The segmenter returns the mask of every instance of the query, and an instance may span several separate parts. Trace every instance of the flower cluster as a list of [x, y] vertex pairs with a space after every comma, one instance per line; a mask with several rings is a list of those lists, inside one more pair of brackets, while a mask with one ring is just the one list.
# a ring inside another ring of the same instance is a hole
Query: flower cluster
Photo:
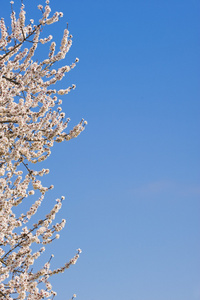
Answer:
[[[64, 78], [66, 73], [73, 69], [78, 61], [77, 57], [72, 64], [56, 68], [56, 62], [64, 59], [72, 44], [72, 38], [67, 27], [64, 31], [59, 50], [56, 54], [56, 43], [52, 40], [52, 35], [45, 37], [40, 37], [41, 33], [46, 25], [50, 25], [58, 21], [63, 16], [63, 12], [56, 12], [51, 16], [51, 8], [47, 0], [44, 9], [41, 4], [37, 6], [43, 15], [36, 25], [32, 18], [26, 25], [26, 13], [24, 4], [22, 3], [18, 18], [13, 8], [14, 1], [11, 1], [11, 27], [7, 27], [3, 18], [0, 21], [0, 29], [1, 33], [0, 42], [0, 299], [21, 299], [34, 300], [48, 298], [56, 296], [49, 281], [50, 276], [62, 272], [76, 262], [82, 250], [78, 249], [76, 255], [62, 267], [54, 270], [50, 270], [50, 259], [41, 269], [34, 271], [33, 266], [35, 261], [45, 250], [45, 246], [59, 238], [58, 232], [64, 228], [66, 220], [55, 223], [56, 214], [61, 210], [63, 198], [57, 199], [56, 203], [49, 213], [45, 215], [43, 219], [35, 222], [35, 216], [47, 192], [54, 186], [44, 187], [40, 177], [49, 173], [49, 169], [34, 170], [33, 165], [47, 159], [55, 142], [67, 141], [78, 136], [84, 129], [87, 122], [82, 119], [73, 129], [66, 132], [70, 119], [66, 118], [60, 106], [63, 101], [57, 97], [67, 94], [76, 87], [74, 85], [57, 90], [56, 83]], [[40, 62], [34, 58], [37, 54], [37, 47], [50, 42], [50, 48], [46, 59]], [[21, 213], [24, 201], [29, 198], [31, 202], [29, 209]], [[32, 220], [34, 225], [29, 225]]]

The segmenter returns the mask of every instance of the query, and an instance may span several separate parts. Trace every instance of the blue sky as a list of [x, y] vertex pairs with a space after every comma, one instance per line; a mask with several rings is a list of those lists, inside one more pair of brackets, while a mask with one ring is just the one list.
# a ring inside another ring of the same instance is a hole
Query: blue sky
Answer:
[[[55, 198], [65, 194], [66, 200], [58, 217], [67, 219], [67, 225], [60, 238], [47, 252], [55, 255], [53, 266], [58, 267], [73, 256], [77, 248], [82, 248], [83, 252], [77, 264], [52, 280], [54, 288], [58, 293], [57, 300], [69, 299], [75, 292], [79, 300], [119, 300], [123, 299], [138, 300], [200, 300], [199, 272], [200, 268], [200, 221], [199, 214], [200, 204], [199, 139], [200, 117], [199, 90], [200, 68], [199, 16], [200, 2], [196, 0], [140, 0], [108, 1], [51, 0], [52, 10], [63, 11], [64, 17], [61, 22], [49, 28], [58, 45], [67, 21], [73, 38], [73, 45], [65, 63], [72, 63], [78, 56], [80, 61], [76, 68], [59, 84], [64, 88], [74, 82], [77, 86], [76, 90], [63, 98], [63, 110], [71, 119], [71, 127], [84, 118], [89, 122], [84, 133], [72, 141], [56, 145], [51, 156], [42, 166], [50, 167], [50, 174], [43, 179], [56, 187], [45, 201], [47, 206], [53, 205]], [[28, 17], [36, 19], [37, 12], [32, 8], [43, 1], [23, 1], [29, 10]], [[1, 0], [1, 15], [9, 15], [9, 6]]]

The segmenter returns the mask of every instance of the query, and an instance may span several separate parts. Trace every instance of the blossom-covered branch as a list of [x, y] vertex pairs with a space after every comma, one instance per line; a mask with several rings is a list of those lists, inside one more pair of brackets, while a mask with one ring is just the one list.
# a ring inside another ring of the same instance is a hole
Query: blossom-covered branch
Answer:
[[[41, 18], [36, 25], [32, 18], [26, 26], [25, 6], [22, 2], [18, 18], [13, 7], [15, 2], [11, 1], [11, 26], [7, 27], [3, 18], [0, 21], [1, 36], [0, 41], [0, 177], [0, 299], [26, 299], [30, 300], [47, 298], [56, 296], [49, 281], [50, 276], [62, 272], [76, 262], [82, 250], [77, 249], [77, 254], [68, 262], [58, 269], [50, 270], [50, 260], [35, 272], [33, 268], [34, 262], [44, 251], [46, 245], [59, 238], [58, 232], [64, 228], [66, 221], [55, 223], [55, 216], [61, 208], [64, 197], [57, 199], [56, 203], [49, 213], [33, 225], [29, 225], [37, 212], [47, 192], [52, 189], [53, 185], [46, 187], [41, 183], [40, 177], [49, 173], [49, 169], [35, 170], [33, 165], [45, 160], [51, 153], [51, 148], [55, 142], [67, 141], [78, 136], [84, 129], [87, 122], [82, 119], [72, 130], [66, 132], [70, 119], [65, 117], [61, 107], [62, 101], [59, 97], [69, 93], [76, 85], [57, 90], [56, 83], [64, 78], [66, 73], [73, 69], [78, 61], [77, 57], [72, 64], [56, 68], [56, 63], [64, 59], [72, 44], [72, 38], [67, 27], [64, 31], [59, 50], [56, 54], [56, 44], [52, 39], [52, 35], [40, 38], [41, 33], [45, 27], [59, 21], [63, 16], [63, 12], [56, 12], [51, 16], [51, 9], [48, 0], [46, 0], [46, 6], [38, 5], [38, 8], [41, 12]], [[46, 58], [40, 62], [35, 59], [38, 47], [50, 42], [49, 52]], [[22, 213], [23, 202], [26, 198], [30, 199], [30, 208]], [[33, 243], [38, 246], [33, 251]]]

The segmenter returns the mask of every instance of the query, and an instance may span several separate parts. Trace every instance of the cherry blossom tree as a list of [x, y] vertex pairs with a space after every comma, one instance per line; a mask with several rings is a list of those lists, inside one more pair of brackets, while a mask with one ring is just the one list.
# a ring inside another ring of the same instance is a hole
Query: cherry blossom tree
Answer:
[[[62, 100], [58, 97], [68, 94], [76, 85], [61, 89], [56, 89], [56, 83], [62, 79], [68, 71], [74, 68], [78, 59], [70, 65], [58, 66], [57, 62], [64, 60], [72, 44], [72, 37], [69, 33], [68, 28], [64, 29], [63, 37], [58, 51], [56, 53], [56, 45], [51, 36], [41, 38], [41, 31], [43, 35], [47, 26], [59, 21], [63, 15], [62, 11], [51, 14], [50, 1], [46, 0], [45, 7], [38, 5], [41, 15], [40, 21], [36, 22], [32, 19], [27, 22], [25, 16], [25, 6], [22, 2], [18, 17], [15, 11], [13, 1], [11, 1], [11, 24], [7, 27], [3, 18], [0, 21], [1, 36], [0, 41], [0, 299], [24, 299], [31, 300], [48, 298], [53, 299], [56, 294], [52, 289], [50, 281], [51, 276], [62, 272], [76, 262], [81, 252], [80, 248], [72, 259], [59, 268], [51, 270], [50, 263], [53, 255], [37, 270], [34, 266], [35, 262], [45, 250], [46, 245], [51, 243], [60, 237], [58, 232], [64, 228], [66, 222], [64, 219], [56, 223], [55, 216], [61, 208], [64, 197], [57, 199], [55, 204], [49, 212], [42, 219], [38, 219], [36, 214], [47, 192], [52, 189], [53, 185], [47, 187], [42, 184], [40, 177], [49, 173], [49, 169], [37, 169], [40, 162], [46, 160], [51, 153], [51, 148], [55, 142], [68, 141], [78, 136], [84, 129], [87, 122], [82, 119], [72, 130], [66, 131], [70, 120], [61, 109]], [[49, 51], [44, 61], [38, 62], [37, 48], [49, 42]], [[30, 204], [28, 210], [24, 210], [24, 200]]]

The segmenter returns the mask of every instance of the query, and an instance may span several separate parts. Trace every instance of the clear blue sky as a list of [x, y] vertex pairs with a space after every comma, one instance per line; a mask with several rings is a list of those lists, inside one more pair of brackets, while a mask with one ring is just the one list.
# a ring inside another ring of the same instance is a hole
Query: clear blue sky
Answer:
[[[200, 120], [199, 86], [200, 70], [200, 24], [199, 20], [200, 2], [196, 0], [104, 0], [98, 1], [84, 0], [51, 0], [52, 9], [63, 11], [64, 17], [61, 22], [51, 26], [52, 33], [58, 45], [67, 21], [70, 32], [73, 36], [73, 45], [65, 63], [72, 63], [77, 56], [81, 60], [76, 68], [63, 80], [61, 86], [65, 87], [75, 82], [77, 89], [63, 98], [63, 109], [71, 119], [71, 127], [84, 117], [88, 122], [87, 130], [78, 138], [72, 141], [56, 145], [49, 160], [42, 164], [49, 168], [51, 172], [44, 180], [55, 187], [46, 201], [46, 205], [53, 205], [55, 198], [65, 194], [66, 200], [58, 217], [67, 219], [67, 224], [59, 239], [47, 252], [56, 254], [52, 264], [57, 268], [73, 256], [77, 248], [82, 248], [83, 252], [77, 264], [63, 274], [56, 277], [52, 281], [54, 288], [58, 293], [57, 300], [68, 299], [76, 292], [78, 300], [200, 300], [200, 294], [200, 170], [200, 140], [199, 136]], [[9, 15], [9, 5], [1, 0], [1, 14]], [[31, 9], [43, 1], [24, 1], [25, 5]], [[29, 13], [30, 18], [36, 18]]]

